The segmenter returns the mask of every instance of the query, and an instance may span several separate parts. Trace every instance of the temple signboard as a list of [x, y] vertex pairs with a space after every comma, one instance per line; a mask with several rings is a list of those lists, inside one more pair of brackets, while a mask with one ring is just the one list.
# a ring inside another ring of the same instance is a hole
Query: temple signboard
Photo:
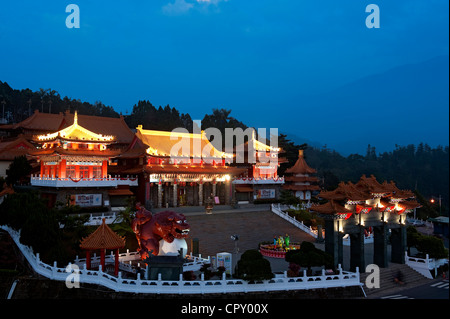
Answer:
[[71, 195], [71, 204], [80, 206], [81, 207], [101, 206], [102, 204], [102, 194], [78, 194], [74, 195]]

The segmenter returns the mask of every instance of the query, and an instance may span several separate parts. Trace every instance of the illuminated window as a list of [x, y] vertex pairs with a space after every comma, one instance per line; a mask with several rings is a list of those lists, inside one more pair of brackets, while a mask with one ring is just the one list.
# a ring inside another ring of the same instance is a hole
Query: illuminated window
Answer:
[[75, 170], [75, 166], [67, 166], [66, 169], [66, 176], [68, 177], [75, 178], [76, 176]]
[[80, 166], [80, 178], [89, 178], [89, 166]]
[[102, 178], [102, 167], [100, 166], [93, 166], [93, 178]]

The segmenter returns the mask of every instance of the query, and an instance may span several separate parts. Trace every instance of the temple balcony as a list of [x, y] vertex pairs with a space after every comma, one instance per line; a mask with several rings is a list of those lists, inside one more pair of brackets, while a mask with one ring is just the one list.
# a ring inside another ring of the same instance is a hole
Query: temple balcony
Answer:
[[246, 177], [242, 178], [239, 178], [233, 179], [233, 184], [283, 184], [286, 182], [285, 181], [284, 177], [266, 178], [259, 178]]
[[138, 181], [137, 177], [121, 177], [117, 176], [113, 177], [109, 176], [105, 178], [64, 178], [44, 177], [38, 176], [31, 176], [31, 185], [35, 186], [48, 187], [54, 187], [58, 188], [63, 187], [116, 187], [120, 185], [138, 186]]

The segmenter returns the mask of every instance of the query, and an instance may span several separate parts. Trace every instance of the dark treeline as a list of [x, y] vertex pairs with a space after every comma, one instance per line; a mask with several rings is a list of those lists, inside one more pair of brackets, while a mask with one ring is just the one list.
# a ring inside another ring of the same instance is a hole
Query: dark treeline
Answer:
[[[368, 145], [366, 155], [354, 154], [345, 157], [336, 151], [326, 148], [316, 148], [305, 145], [297, 145], [289, 140], [288, 136], [280, 134], [278, 144], [285, 152], [282, 156], [287, 158], [289, 162], [281, 165], [279, 172], [281, 176], [286, 169], [294, 164], [298, 156], [298, 149], [305, 149], [305, 157], [309, 165], [318, 170], [318, 175], [322, 182], [322, 187], [326, 189], [334, 189], [340, 181], [348, 181], [357, 182], [362, 174], [373, 175], [381, 182], [393, 180], [399, 188], [416, 190], [422, 195], [424, 200], [428, 200], [434, 197], [436, 205], [441, 195], [442, 211], [447, 211], [449, 200], [449, 146], [433, 148], [426, 144], [398, 146], [392, 151], [377, 154], [375, 146]], [[76, 109], [80, 114], [115, 117], [120, 115], [111, 107], [99, 102], [92, 104], [67, 97], [61, 98], [57, 91], [49, 89], [44, 89], [34, 92], [29, 89], [19, 90], [14, 90], [5, 82], [0, 82], [0, 102], [4, 108], [4, 115], [0, 114], [9, 123], [16, 123], [25, 119], [36, 109], [42, 112], [60, 113], [69, 110], [73, 113]], [[132, 113], [124, 118], [131, 130], [142, 124], [144, 129], [163, 130], [170, 131], [176, 128], [183, 127], [192, 133], [193, 127], [192, 117], [188, 114], [180, 113], [177, 109], [168, 105], [156, 107], [148, 101], [140, 101], [133, 106]], [[230, 115], [232, 110], [220, 109], [213, 109], [210, 114], [206, 114], [202, 120], [202, 130], [211, 127], [219, 128], [224, 138], [225, 128], [239, 128], [247, 129], [246, 125]]]
[[29, 89], [17, 90], [13, 89], [5, 82], [0, 82], [0, 101], [2, 107], [0, 116], [4, 119], [4, 122], [15, 123], [22, 121], [31, 115], [36, 109], [44, 113], [50, 113], [57, 114], [68, 110], [73, 113], [76, 109], [80, 114], [113, 117], [119, 117], [119, 114], [110, 106], [105, 106], [102, 102], [98, 101], [93, 104], [76, 99], [72, 99], [66, 96], [62, 98], [56, 90], [48, 89], [42, 89], [34, 92]]

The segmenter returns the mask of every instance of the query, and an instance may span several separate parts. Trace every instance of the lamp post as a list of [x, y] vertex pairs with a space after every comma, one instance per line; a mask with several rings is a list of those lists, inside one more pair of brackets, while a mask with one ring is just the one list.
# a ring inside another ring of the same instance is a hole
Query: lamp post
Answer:
[[[439, 202], [439, 215], [442, 215], [441, 197], [441, 196], [440, 194], [438, 198], [437, 198]], [[430, 201], [433, 205], [435, 202], [435, 198], [433, 195]]]
[[233, 269], [237, 267], [237, 260], [239, 249], [237, 243], [238, 245], [239, 236], [236, 234], [232, 235], [231, 234], [231, 239], [234, 241], [235, 245], [234, 253], [235, 255], [234, 261], [235, 267], [233, 267]]

